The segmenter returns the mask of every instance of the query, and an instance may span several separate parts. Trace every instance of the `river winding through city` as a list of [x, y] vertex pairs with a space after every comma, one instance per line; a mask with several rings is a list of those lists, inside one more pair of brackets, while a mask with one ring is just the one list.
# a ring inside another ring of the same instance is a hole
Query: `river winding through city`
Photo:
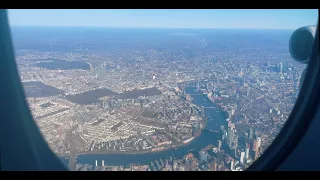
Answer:
[[[138, 164], [147, 164], [151, 161], [168, 158], [172, 156], [175, 158], [180, 158], [187, 154], [188, 152], [192, 151], [196, 151], [201, 149], [210, 144], [216, 145], [219, 137], [219, 133], [207, 131], [203, 131], [200, 135], [187, 144], [178, 147], [165, 150], [157, 152], [153, 152], [141, 154], [90, 154], [78, 155], [76, 161], [77, 163], [95, 165], [96, 159], [100, 167], [103, 159], [106, 166], [117, 166], [131, 164], [135, 163]], [[211, 107], [205, 110], [205, 114], [208, 119], [205, 128], [208, 130], [219, 130], [221, 125], [226, 125], [227, 113], [222, 110], [216, 106], [208, 99], [206, 95], [191, 95], [193, 99], [192, 103], [198, 106]], [[196, 89], [192, 87], [186, 87], [186, 93], [191, 94], [195, 94]]]

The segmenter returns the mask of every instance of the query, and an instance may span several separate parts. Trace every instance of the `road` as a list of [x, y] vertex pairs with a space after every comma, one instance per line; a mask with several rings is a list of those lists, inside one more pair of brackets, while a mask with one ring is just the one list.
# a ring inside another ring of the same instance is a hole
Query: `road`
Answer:
[[71, 171], [75, 171], [76, 167], [76, 165], [77, 151], [75, 150], [71, 150], [69, 162], [69, 165], [68, 166]]
[[127, 125], [131, 126], [130, 127], [129, 131], [130, 130], [132, 129], [138, 124], [134, 123], [136, 124], [132, 124], [132, 121], [138, 117], [143, 113], [144, 109], [142, 110], [137, 112], [136, 115], [133, 116], [128, 119], [128, 122], [123, 121], [122, 120], [123, 124], [120, 128], [119, 126], [119, 129], [108, 136], [105, 141], [109, 141], [107, 140], [109, 139], [113, 136], [119, 131], [122, 130], [126, 130], [122, 128], [125, 127]]
[[69, 162], [68, 166], [71, 171], [75, 171], [76, 167], [77, 150], [77, 147], [75, 143], [73, 142], [72, 131], [76, 129], [76, 127], [73, 127], [66, 135], [66, 141], [70, 144], [71, 148], [70, 153]]

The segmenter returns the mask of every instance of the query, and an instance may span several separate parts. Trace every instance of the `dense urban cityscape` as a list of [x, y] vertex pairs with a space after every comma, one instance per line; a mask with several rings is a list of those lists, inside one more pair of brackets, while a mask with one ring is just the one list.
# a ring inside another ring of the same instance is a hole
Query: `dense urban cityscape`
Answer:
[[16, 27], [12, 30], [19, 72], [33, 117], [50, 147], [66, 164], [71, 170], [80, 171], [242, 171], [261, 155], [272, 142], [286, 121], [298, 96], [300, 76], [305, 66], [292, 60], [287, 47], [292, 30], [229, 30], [201, 29], [106, 29], [93, 28], [62, 29]]

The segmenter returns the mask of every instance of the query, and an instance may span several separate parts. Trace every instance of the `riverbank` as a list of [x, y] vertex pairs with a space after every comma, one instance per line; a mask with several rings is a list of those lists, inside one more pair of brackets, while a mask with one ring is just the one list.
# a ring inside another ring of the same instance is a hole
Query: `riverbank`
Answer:
[[[170, 146], [155, 152], [116, 152], [92, 152], [82, 153], [77, 156], [77, 163], [95, 165], [97, 159], [98, 163], [104, 160], [105, 164], [112, 166], [116, 166], [137, 163], [143, 164], [147, 164], [153, 161], [161, 159], [166, 159], [170, 157], [178, 158], [182, 158], [191, 150], [198, 151], [207, 146], [211, 144], [215, 145], [220, 138], [219, 134], [215, 130], [219, 130], [221, 125], [226, 125], [226, 115], [223, 109], [215, 108], [205, 112], [207, 119], [205, 122], [203, 129], [196, 137], [186, 144], [175, 145], [174, 147]], [[206, 107], [211, 107], [215, 105], [204, 95], [202, 96], [197, 95], [193, 97], [192, 103], [199, 107], [203, 106]], [[190, 94], [196, 89], [190, 87], [185, 90]], [[213, 132], [207, 130], [212, 130]]]
[[180, 159], [192, 150], [197, 151], [202, 149], [202, 148], [214, 143], [219, 137], [217, 133], [213, 133], [206, 131], [204, 131], [201, 136], [198, 137], [189, 143], [173, 148], [168, 148], [159, 152], [139, 153], [134, 154], [130, 153], [125, 153], [121, 154], [117, 153], [109, 154], [102, 153], [98, 154], [83, 154], [77, 156], [77, 163], [94, 165], [96, 160], [100, 163], [103, 159], [106, 165], [107, 164], [111, 166], [115, 166], [131, 164], [136, 163], [143, 164], [147, 164], [152, 161], [161, 159], [163, 160], [172, 157]]
[[[152, 149], [156, 149], [154, 148], [151, 149], [152, 150], [150, 150], [138, 151], [134, 152], [134, 151], [129, 152], [121, 151], [93, 151], [83, 152], [79, 152], [76, 154], [77, 156], [84, 155], [91, 155], [89, 154], [95, 155], [99, 155], [118, 154], [116, 155], [125, 154], [136, 155], [140, 154], [157, 153], [171, 149], [175, 149], [181, 147], [181, 146], [185, 146], [192, 142], [196, 138], [202, 134], [200, 132], [198, 135], [188, 139], [184, 141], [180, 144], [173, 145], [168, 147], [165, 147], [161, 146], [156, 148], [158, 148], [162, 148], [157, 150], [153, 150]], [[57, 155], [62, 158], [70, 156], [70, 154], [66, 155], [68, 154], [61, 155]]]
[[[189, 139], [186, 140], [187, 142], [184, 141], [183, 143], [175, 145], [169, 146], [171, 147], [166, 147], [160, 146], [161, 149], [154, 150], [150, 149], [152, 150], [139, 151], [135, 152], [115, 151], [93, 151], [83, 152], [79, 152], [76, 154], [77, 156], [84, 155], [117, 155], [126, 154], [131, 155], [146, 154], [150, 154], [159, 153], [159, 152], [168, 150], [173, 149], [180, 148], [181, 146], [185, 146], [192, 142], [196, 137], [200, 136], [201, 133], [198, 133], [200, 134], [191, 138], [193, 139], [189, 140]], [[70, 156], [70, 154], [59, 154], [57, 155], [61, 158], [65, 158]], [[161, 148], [162, 147], [164, 148]]]
[[[136, 151], [127, 152], [123, 151], [97, 151], [79, 152], [78, 151], [77, 156], [84, 155], [126, 155], [124, 154], [130, 155], [149, 154], [159, 153], [172, 149], [176, 149], [180, 148], [184, 146], [188, 146], [192, 142], [197, 140], [197, 138], [201, 136], [203, 132], [203, 129], [206, 129], [208, 122], [209, 121], [204, 118], [203, 119], [204, 123], [203, 128], [197, 135], [184, 141], [178, 144], [173, 145], [166, 147], [161, 146], [156, 148], [148, 149], [150, 150]], [[215, 104], [211, 101], [209, 100], [212, 104], [220, 110], [222, 114], [227, 115], [227, 112], [226, 112], [221, 109]], [[212, 130], [208, 132], [214, 133], [217, 133], [217, 131]], [[204, 100], [205, 99], [209, 99], [207, 96], [203, 95]], [[193, 104], [199, 108], [202, 107], [194, 103]], [[70, 155], [61, 155], [63, 156], [58, 156], [61, 157], [65, 157]]]

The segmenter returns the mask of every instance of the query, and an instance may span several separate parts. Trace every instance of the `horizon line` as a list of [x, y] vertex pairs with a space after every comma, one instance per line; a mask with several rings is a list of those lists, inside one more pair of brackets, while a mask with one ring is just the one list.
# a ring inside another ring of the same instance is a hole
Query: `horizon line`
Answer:
[[16, 27], [40, 27], [47, 28], [51, 27], [70, 28], [112, 28], [117, 29], [115, 28], [122, 29], [222, 29], [220, 30], [225, 29], [251, 30], [295, 30], [299, 28], [285, 28], [287, 29], [281, 28], [277, 29], [277, 28], [241, 28], [233, 27], [235, 28], [229, 27], [143, 27], [131, 26], [133, 27], [125, 26], [74, 26], [56, 25], [8, 25], [13, 28]]

